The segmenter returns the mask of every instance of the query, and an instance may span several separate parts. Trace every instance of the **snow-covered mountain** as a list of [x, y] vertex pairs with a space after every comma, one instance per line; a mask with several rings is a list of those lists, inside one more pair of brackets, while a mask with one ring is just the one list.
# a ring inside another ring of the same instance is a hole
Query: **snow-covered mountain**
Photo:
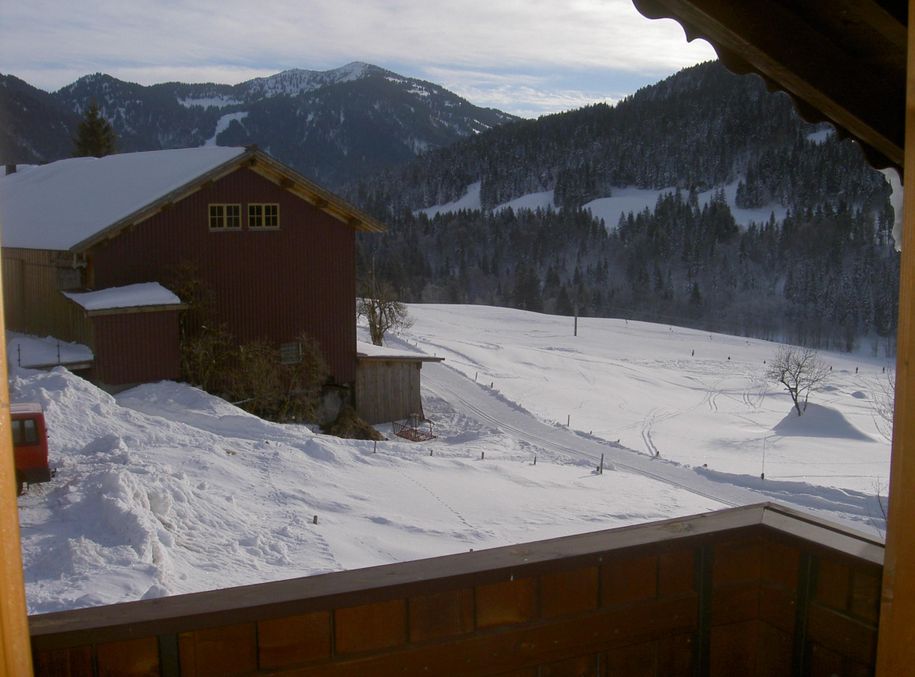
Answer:
[[0, 88], [0, 104], [8, 110], [3, 123], [6, 138], [0, 135], [0, 161], [22, 163], [54, 160], [68, 155], [72, 149], [67, 144], [45, 138], [43, 128], [26, 127], [27, 113], [19, 102], [28, 96], [44, 98], [46, 114], [72, 135], [83, 111], [93, 99], [114, 127], [122, 152], [196, 146], [207, 144], [232, 145], [257, 144], [281, 160], [330, 189], [415, 158], [417, 154], [449, 145], [456, 141], [514, 120], [514, 116], [492, 109], [481, 108], [435, 84], [400, 75], [371, 64], [356, 62], [326, 72], [295, 69], [233, 85], [171, 83], [143, 86], [100, 74], [88, 75], [50, 95], [28, 86]]
[[290, 69], [271, 76], [252, 79], [239, 86], [246, 91], [250, 99], [274, 96], [293, 96], [306, 93], [325, 86], [354, 81], [366, 77], [375, 66], [362, 62], [352, 62], [342, 67], [325, 71], [317, 71], [301, 69]]

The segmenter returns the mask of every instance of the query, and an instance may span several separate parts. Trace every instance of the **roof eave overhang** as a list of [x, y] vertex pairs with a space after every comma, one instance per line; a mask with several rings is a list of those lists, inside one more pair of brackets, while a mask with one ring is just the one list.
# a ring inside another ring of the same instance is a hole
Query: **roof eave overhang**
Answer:
[[770, 88], [783, 90], [792, 97], [800, 114], [809, 121], [830, 121], [843, 133], [859, 142], [872, 166], [902, 168], [905, 124], [905, 75], [907, 31], [898, 11], [892, 14], [885, 7], [888, 3], [871, 0], [800, 0], [793, 2], [744, 3], [727, 0], [632, 0], [639, 12], [650, 19], [670, 18], [682, 25], [688, 39], [703, 38], [713, 46], [723, 64], [736, 73], [757, 73], [766, 80]]
[[374, 362], [423, 362], [427, 363], [442, 362], [446, 359], [442, 357], [420, 355], [414, 356], [397, 356], [369, 355], [361, 353], [357, 353], [357, 361]]

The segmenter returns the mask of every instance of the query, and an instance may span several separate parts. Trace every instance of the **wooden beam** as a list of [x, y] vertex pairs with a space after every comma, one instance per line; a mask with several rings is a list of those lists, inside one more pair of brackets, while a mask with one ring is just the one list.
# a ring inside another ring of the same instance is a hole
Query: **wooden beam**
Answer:
[[[915, 141], [915, 94], [915, 40], [908, 40], [907, 93], [905, 111], [907, 137], [910, 141], [905, 151], [904, 230], [900, 277], [894, 425], [880, 622], [879, 626], [877, 675], [883, 677], [910, 674], [915, 661], [915, 544], [912, 532], [915, 513]], [[910, 34], [915, 1], [909, 0]]]
[[645, 15], [653, 18], [670, 17], [680, 22], [690, 38], [701, 37], [711, 41], [722, 61], [731, 69], [740, 72], [758, 72], [802, 102], [873, 148], [897, 166], [902, 166], [904, 130], [902, 84], [905, 67], [905, 50], [901, 38], [904, 28], [875, 2], [841, 3], [843, 15], [838, 17], [835, 5], [818, 1], [746, 3], [729, 0], [634, 0], [636, 7]]
[[[18, 507], [14, 489], [14, 464], [11, 434], [6, 352], [5, 341], [0, 341], [0, 372], [3, 376], [0, 383], [0, 675], [32, 675], [31, 649], [27, 619], [21, 556]], [[6, 335], [2, 310], [2, 294], [0, 294], [0, 336]]]

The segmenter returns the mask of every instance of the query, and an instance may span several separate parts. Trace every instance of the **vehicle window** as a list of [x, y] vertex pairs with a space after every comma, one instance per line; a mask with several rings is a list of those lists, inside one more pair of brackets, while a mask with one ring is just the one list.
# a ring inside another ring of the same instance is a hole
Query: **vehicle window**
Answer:
[[15, 446], [24, 445], [32, 445], [38, 443], [38, 434], [36, 421], [33, 419], [26, 419], [22, 420], [12, 420], [12, 430], [13, 442]]

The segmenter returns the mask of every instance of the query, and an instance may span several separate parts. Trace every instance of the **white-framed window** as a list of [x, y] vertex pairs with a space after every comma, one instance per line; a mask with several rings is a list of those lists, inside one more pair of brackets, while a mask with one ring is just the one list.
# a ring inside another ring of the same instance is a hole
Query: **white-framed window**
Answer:
[[276, 229], [280, 227], [279, 212], [279, 203], [248, 203], [248, 227], [252, 229]]
[[237, 230], [241, 228], [241, 205], [230, 203], [209, 203], [209, 230], [214, 231]]

